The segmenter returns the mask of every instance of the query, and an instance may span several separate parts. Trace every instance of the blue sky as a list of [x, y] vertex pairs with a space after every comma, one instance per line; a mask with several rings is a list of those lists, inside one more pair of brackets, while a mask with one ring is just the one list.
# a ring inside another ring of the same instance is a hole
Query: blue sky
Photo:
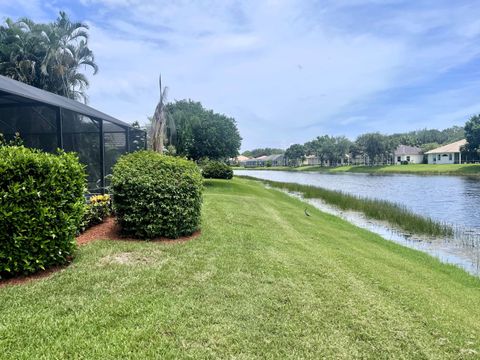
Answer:
[[170, 100], [189, 98], [200, 101], [207, 107], [234, 117], [237, 121], [243, 140], [242, 149], [267, 146], [284, 148], [293, 143], [302, 143], [322, 134], [345, 135], [353, 139], [360, 133], [375, 131], [388, 133], [427, 128], [442, 128], [462, 124], [473, 114], [480, 112], [480, 1], [325, 0], [321, 1], [285, 0], [249, 1], [210, 0], [206, 1], [82, 0], [76, 2], [63, 0], [0, 0], [0, 17], [28, 16], [38, 21], [50, 21], [56, 17], [59, 10], [65, 10], [73, 19], [87, 22], [91, 29], [90, 47], [94, 50], [101, 71], [92, 78], [89, 93], [90, 105], [128, 122], [137, 120], [145, 124], [147, 116], [153, 113], [158, 97], [158, 76], [159, 72], [170, 89]]

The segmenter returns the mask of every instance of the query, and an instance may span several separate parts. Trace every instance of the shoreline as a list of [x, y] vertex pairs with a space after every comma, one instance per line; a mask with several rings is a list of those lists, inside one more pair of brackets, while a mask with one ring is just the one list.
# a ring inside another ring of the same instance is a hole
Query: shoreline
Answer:
[[276, 171], [303, 172], [314, 172], [330, 174], [352, 173], [361, 174], [386, 175], [393, 175], [397, 174], [406, 175], [436, 175], [460, 176], [480, 178], [480, 164], [412, 164], [408, 165], [395, 165], [375, 166], [353, 165], [334, 167], [323, 167], [316, 165], [311, 165], [296, 167], [279, 166], [277, 167], [232, 167], [233, 170], [253, 170]]

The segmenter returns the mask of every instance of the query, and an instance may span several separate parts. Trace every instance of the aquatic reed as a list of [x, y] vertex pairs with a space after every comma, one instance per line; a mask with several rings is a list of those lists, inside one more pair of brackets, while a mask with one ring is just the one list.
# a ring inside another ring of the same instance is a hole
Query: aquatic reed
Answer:
[[433, 236], [453, 236], [453, 230], [449, 225], [438, 222], [430, 218], [415, 214], [402, 205], [382, 200], [368, 198], [364, 198], [339, 191], [329, 190], [315, 186], [259, 179], [251, 176], [240, 176], [249, 179], [260, 181], [272, 187], [283, 189], [288, 191], [302, 194], [304, 198], [312, 198], [321, 199], [327, 203], [338, 207], [343, 210], [351, 210], [364, 213], [367, 217], [387, 222], [408, 232]]

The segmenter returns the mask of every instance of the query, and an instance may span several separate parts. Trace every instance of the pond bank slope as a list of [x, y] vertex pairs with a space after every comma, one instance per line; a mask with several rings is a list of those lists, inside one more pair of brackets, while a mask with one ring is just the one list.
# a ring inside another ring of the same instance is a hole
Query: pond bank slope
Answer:
[[[476, 358], [479, 353], [480, 314], [478, 310], [480, 295], [480, 281], [461, 270], [441, 263], [425, 254], [397, 245], [310, 206], [276, 190], [267, 190], [259, 182], [242, 179], [228, 181], [207, 181], [203, 213], [202, 236], [180, 245], [125, 241], [97, 241], [81, 247], [73, 265], [49, 278], [22, 285], [0, 288], [0, 351], [3, 359], [34, 358], [41, 354], [46, 358], [281, 358]], [[311, 217], [304, 213], [306, 206]]]

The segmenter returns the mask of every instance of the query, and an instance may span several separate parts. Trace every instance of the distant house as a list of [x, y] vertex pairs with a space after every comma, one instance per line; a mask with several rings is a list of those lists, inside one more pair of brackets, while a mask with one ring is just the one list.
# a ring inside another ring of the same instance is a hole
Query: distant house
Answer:
[[277, 154], [273, 155], [270, 155], [264, 158], [263, 161], [265, 162], [265, 166], [274, 166], [272, 167], [279, 166], [284, 166], [286, 165], [285, 160], [285, 158], [283, 154]]
[[282, 154], [275, 154], [277, 155], [262, 156], [255, 158], [246, 160], [244, 163], [245, 168], [246, 167], [255, 167], [274, 166], [272, 167], [279, 166], [284, 166], [286, 161], [284, 155]]
[[233, 165], [245, 166], [245, 162], [251, 158], [241, 155], [240, 155], [235, 158], [233, 158], [229, 159], [230, 164]]
[[319, 165], [328, 167], [331, 166], [340, 166], [348, 164], [350, 164], [350, 156], [349, 154], [345, 154], [344, 158], [340, 161], [335, 163], [327, 159], [321, 160], [318, 156], [314, 155], [310, 155], [306, 156], [302, 164], [311, 166], [312, 165]]
[[304, 160], [303, 163], [303, 165], [320, 165], [321, 163], [320, 158], [315, 155], [307, 155]]
[[394, 152], [394, 163], [398, 165], [406, 162], [416, 164], [423, 163], [424, 156], [423, 152], [420, 148], [411, 146], [403, 145], [399, 145]]
[[462, 159], [461, 148], [468, 142], [464, 139], [463, 139], [456, 142], [439, 147], [430, 151], [426, 152], [428, 159], [428, 164], [462, 164]]
[[261, 157], [253, 158], [249, 159], [244, 162], [245, 165], [243, 166], [248, 167], [258, 167], [265, 166], [265, 162], [264, 159], [268, 156], [259, 156]]

